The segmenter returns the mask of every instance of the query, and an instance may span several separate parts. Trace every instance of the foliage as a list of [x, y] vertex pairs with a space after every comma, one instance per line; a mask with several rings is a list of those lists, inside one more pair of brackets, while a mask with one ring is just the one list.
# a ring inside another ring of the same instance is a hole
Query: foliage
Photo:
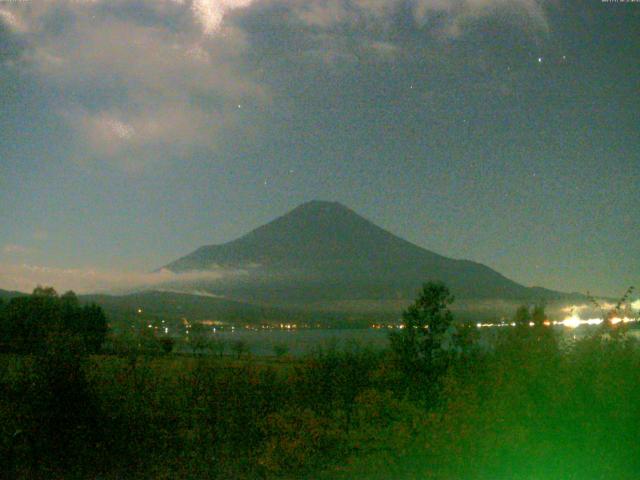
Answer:
[[248, 344], [245, 340], [241, 339], [239, 339], [231, 343], [231, 350], [233, 351], [236, 356], [239, 360], [242, 356], [242, 355], [249, 352], [249, 348]]
[[612, 320], [616, 318], [620, 318], [624, 316], [631, 316], [630, 299], [635, 287], [630, 285], [612, 308], [607, 309], [593, 296], [589, 294], [588, 297], [593, 306], [600, 311], [601, 317], [604, 321], [601, 325], [601, 333], [617, 338], [618, 338], [627, 331], [625, 324], [619, 325], [614, 324]]
[[281, 358], [288, 354], [289, 352], [289, 348], [286, 344], [280, 343], [273, 345], [273, 351], [277, 358]]
[[164, 353], [167, 354], [171, 353], [175, 345], [175, 339], [171, 337], [163, 337], [159, 339], [159, 342], [161, 346]]
[[531, 320], [531, 313], [527, 305], [521, 305], [516, 311], [514, 316], [513, 321], [518, 327], [528, 327]]
[[108, 327], [106, 318], [101, 308], [95, 305], [80, 305], [74, 292], [68, 292], [60, 297], [52, 287], [37, 287], [30, 296], [12, 298], [0, 311], [0, 342], [5, 350], [24, 353], [34, 353], [46, 350], [60, 337], [75, 338], [86, 352], [95, 353], [99, 351], [107, 333]]
[[445, 285], [439, 282], [427, 282], [423, 287], [417, 299], [404, 311], [402, 316], [404, 328], [398, 333], [393, 332], [390, 336], [391, 347], [404, 370], [410, 375], [416, 374], [427, 379], [430, 384], [445, 371], [452, 357], [458, 349], [456, 329], [453, 325], [453, 316], [449, 308], [455, 299]]
[[[82, 335], [49, 337], [48, 348], [33, 354], [0, 354], [0, 478], [150, 478], [267, 479], [284, 478], [353, 479], [421, 478], [425, 479], [636, 478], [640, 467], [640, 444], [636, 441], [640, 412], [640, 348], [630, 331], [607, 337], [597, 330], [561, 350], [542, 308], [527, 309], [532, 326], [503, 330], [492, 350], [472, 349], [473, 335], [463, 328], [452, 329], [445, 290], [429, 290], [408, 319], [416, 325], [434, 326], [430, 337], [415, 327], [415, 356], [407, 360], [434, 368], [431, 358], [447, 357], [437, 376], [421, 375], [408, 379], [404, 364], [398, 362], [398, 351], [372, 351], [353, 342], [345, 347], [323, 346], [304, 358], [275, 361], [271, 358], [208, 355], [159, 355], [161, 342], [151, 334], [110, 336], [110, 355], [87, 355]], [[437, 382], [437, 402], [410, 394], [416, 387], [428, 389], [431, 382]], [[39, 294], [43, 305], [55, 305], [55, 296]], [[430, 348], [440, 351], [431, 357], [426, 355]]]

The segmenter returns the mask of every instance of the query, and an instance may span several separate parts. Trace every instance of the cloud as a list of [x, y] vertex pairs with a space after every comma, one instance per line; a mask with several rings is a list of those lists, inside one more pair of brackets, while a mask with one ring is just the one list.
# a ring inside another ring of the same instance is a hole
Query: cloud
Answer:
[[[241, 70], [241, 59], [247, 48], [246, 36], [239, 28], [222, 23], [226, 13], [250, 5], [252, 0], [196, 0], [192, 2], [172, 0], [139, 1], [135, 4], [139, 11], [133, 16], [123, 0], [81, 2], [66, 0], [48, 0], [30, 8], [13, 7], [10, 13], [16, 34], [21, 33], [31, 46], [23, 56], [33, 72], [55, 91], [56, 109], [74, 135], [75, 147], [72, 157], [83, 164], [101, 160], [130, 172], [139, 172], [158, 163], [187, 157], [194, 149], [214, 150], [225, 130], [236, 128], [242, 117], [237, 105], [262, 105], [268, 102], [268, 94], [249, 72]], [[53, 28], [56, 22], [64, 22], [64, 28]]]
[[19, 33], [24, 33], [27, 31], [27, 27], [23, 22], [20, 17], [11, 11], [3, 7], [0, 11], [0, 23], [3, 23], [12, 30]]
[[[76, 268], [66, 269], [24, 264], [0, 264], [0, 288], [10, 290], [30, 292], [38, 285], [52, 286], [59, 291], [73, 290], [78, 293], [88, 293], [105, 292], [118, 293], [153, 288], [162, 288], [174, 291], [186, 291], [179, 286], [201, 281], [213, 282], [245, 275], [245, 270], [214, 269], [207, 271], [197, 271], [181, 273], [175, 273], [164, 269], [153, 273], [98, 270], [90, 268]], [[187, 286], [187, 291], [192, 291]]]
[[[403, 54], [402, 39], [408, 26], [402, 23], [402, 12], [408, 10], [413, 17], [416, 28], [430, 31], [446, 40], [461, 36], [476, 20], [489, 16], [503, 16], [517, 19], [524, 29], [548, 30], [544, 8], [538, 0], [139, 0], [133, 3], [129, 0], [41, 0], [36, 2], [17, 2], [5, 4], [0, 9], [0, 23], [29, 48], [21, 54], [31, 70], [51, 92], [52, 107], [72, 133], [71, 158], [86, 166], [99, 161], [134, 174], [151, 170], [160, 164], [180, 161], [196, 151], [216, 151], [221, 139], [256, 126], [245, 124], [252, 106], [258, 111], [271, 104], [271, 93], [264, 75], [265, 61], [256, 62], [254, 50], [263, 47], [255, 42], [262, 24], [273, 25], [275, 41], [288, 28], [303, 40], [283, 54], [322, 64], [334, 65], [371, 59], [389, 62]], [[252, 23], [241, 20], [252, 15], [261, 17]]]
[[[591, 304], [569, 305], [561, 309], [562, 313], [580, 315], [585, 312], [612, 311], [616, 308], [616, 304], [611, 302], [603, 301], [599, 301], [598, 306]], [[640, 310], [640, 299], [628, 303], [628, 305], [631, 309], [636, 310]], [[623, 307], [625, 308], [626, 303]]]
[[223, 19], [226, 13], [235, 9], [244, 8], [252, 4], [254, 0], [194, 0], [191, 6], [191, 9], [206, 34], [212, 34], [220, 29]]
[[3, 247], [2, 252], [6, 255], [26, 255], [31, 253], [34, 251], [30, 248], [22, 245], [16, 244], [8, 244]]
[[14, 2], [5, 2], [6, 7], [0, 9], [0, 18], [14, 30], [21, 33], [41, 31], [54, 16], [59, 15], [81, 16], [88, 15], [94, 20], [98, 14], [107, 12], [112, 14], [120, 12], [131, 12], [132, 8], [145, 14], [149, 17], [187, 17], [191, 26], [197, 26], [204, 34], [213, 34], [221, 28], [226, 15], [232, 11], [250, 6], [255, 0], [138, 0], [134, 2], [130, 0], [41, 0], [37, 2], [22, 2], [18, 0]]
[[535, 31], [549, 31], [549, 26], [544, 9], [540, 0], [464, 0], [460, 1], [448, 0], [413, 0], [413, 11], [415, 19], [420, 25], [427, 25], [434, 17], [438, 17], [442, 20], [438, 26], [439, 32], [447, 37], [457, 37], [463, 34], [467, 27], [475, 21], [488, 16], [503, 16], [508, 17], [517, 22], [523, 29]]
[[435, 29], [444, 36], [452, 38], [463, 34], [467, 26], [476, 20], [488, 16], [509, 16], [517, 20], [523, 28], [546, 31], [549, 27], [542, 3], [538, 0], [409, 0], [354, 0], [350, 1], [342, 0], [313, 1], [292, 2], [292, 9], [300, 21], [309, 26], [326, 29], [332, 29], [339, 25], [349, 25], [354, 28], [383, 31], [390, 28], [398, 13], [408, 6], [415, 22], [421, 27]]
[[195, 289], [195, 290], [186, 289], [164, 288], [158, 288], [155, 290], [162, 292], [172, 293], [187, 294], [211, 298], [226, 298], [222, 295], [215, 294], [202, 290]]
[[[440, 69], [442, 63], [450, 62], [451, 52], [448, 47], [466, 36], [472, 40], [490, 43], [495, 40], [493, 32], [483, 32], [487, 20], [496, 20], [508, 31], [514, 31], [523, 38], [523, 42], [536, 42], [547, 37], [549, 24], [543, 2], [539, 0], [262, 0], [255, 2], [255, 10], [259, 11], [260, 18], [267, 18], [271, 7], [274, 19], [280, 18], [279, 27], [297, 40], [293, 43], [283, 35], [283, 43], [290, 42], [288, 50], [283, 48], [276, 52], [290, 58], [301, 57], [304, 61], [310, 59], [329, 66], [352, 65], [381, 61], [386, 62], [428, 61], [434, 63], [434, 69]], [[275, 44], [271, 38], [266, 38], [270, 44]], [[284, 8], [286, 15], [281, 15]]]
[[98, 160], [105, 159], [131, 173], [138, 173], [146, 168], [163, 160], [168, 151], [174, 156], [187, 155], [192, 147], [215, 147], [218, 131], [225, 125], [219, 114], [207, 114], [196, 109], [192, 110], [185, 110], [183, 103], [159, 105], [132, 112], [125, 112], [115, 109], [95, 113], [81, 107], [63, 111], [63, 116], [74, 130], [82, 135], [74, 157], [77, 162], [86, 164]]

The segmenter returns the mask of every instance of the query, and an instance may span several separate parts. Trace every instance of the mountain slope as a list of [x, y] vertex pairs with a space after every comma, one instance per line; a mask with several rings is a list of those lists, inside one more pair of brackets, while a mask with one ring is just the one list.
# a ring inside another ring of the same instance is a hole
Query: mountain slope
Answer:
[[164, 318], [175, 319], [187, 317], [191, 320], [218, 319], [241, 320], [245, 318], [257, 318], [265, 311], [259, 307], [222, 299], [183, 293], [160, 291], [144, 291], [123, 295], [92, 294], [78, 296], [83, 303], [95, 303], [101, 306], [109, 314], [125, 314], [133, 317], [139, 308], [149, 315], [154, 315]]
[[[78, 296], [83, 304], [95, 303], [103, 308], [110, 322], [118, 328], [128, 327], [133, 319], [180, 321], [185, 318], [193, 322], [211, 320], [233, 325], [293, 323], [302, 324], [310, 320], [308, 313], [304, 311], [257, 305], [200, 295], [194, 295], [186, 293], [152, 290], [123, 295], [91, 294]], [[359, 326], [368, 325], [372, 318], [380, 321], [392, 319], [383, 313], [375, 316], [368, 315], [366, 319], [361, 316], [347, 316], [338, 312], [314, 313], [313, 320], [325, 326]]]
[[563, 295], [546, 289], [530, 289], [512, 281], [486, 266], [472, 261], [450, 259], [410, 243], [377, 226], [341, 204], [334, 202], [313, 201], [301, 205], [283, 216], [250, 232], [236, 240], [224, 244], [204, 246], [164, 267], [175, 272], [183, 272], [221, 268], [246, 270], [247, 274], [223, 281], [202, 283], [197, 286], [232, 298], [277, 304], [355, 300], [408, 299], [413, 297], [417, 288], [426, 280], [440, 280], [445, 282], [459, 298], [534, 299], [549, 299]]
[[0, 299], [7, 301], [11, 299], [11, 298], [23, 296], [28, 295], [26, 294], [21, 292], [15, 291], [9, 291], [0, 289]]

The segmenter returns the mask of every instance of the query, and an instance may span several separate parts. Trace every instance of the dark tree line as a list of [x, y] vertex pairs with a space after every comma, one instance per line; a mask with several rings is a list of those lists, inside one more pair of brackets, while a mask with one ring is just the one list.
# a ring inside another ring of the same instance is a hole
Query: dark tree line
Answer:
[[87, 353], [95, 353], [99, 351], [107, 333], [108, 327], [105, 315], [102, 309], [96, 305], [81, 305], [75, 293], [70, 291], [60, 296], [52, 287], [37, 287], [30, 296], [12, 298], [5, 304], [0, 304], [0, 350], [18, 353], [41, 353], [50, 349], [52, 345], [62, 343], [73, 346]]
[[[69, 346], [86, 343], [82, 333], [70, 333], [85, 310], [71, 294], [60, 297], [46, 288], [12, 306], [23, 308], [22, 322], [48, 319], [44, 324], [63, 335], [43, 334], [46, 350], [36, 355], [0, 355], [0, 478], [158, 478], [249, 479], [310, 478], [325, 480], [412, 478], [443, 480], [462, 478], [637, 478], [640, 470], [640, 445], [636, 440], [640, 409], [640, 350], [638, 343], [630, 336], [597, 330], [562, 348], [541, 307], [522, 306], [512, 319], [513, 328], [498, 330], [492, 348], [480, 348], [474, 340], [477, 329], [455, 321], [449, 308], [453, 299], [445, 284], [427, 283], [403, 315], [404, 329], [394, 332], [389, 350], [372, 350], [352, 343], [341, 349], [324, 345], [305, 357], [274, 362], [245, 355], [243, 345], [232, 346], [239, 358], [200, 354], [208, 347], [197, 334], [191, 341], [193, 355], [158, 355], [140, 347], [137, 340], [117, 355], [91, 355]], [[0, 307], [3, 323], [9, 306]]]

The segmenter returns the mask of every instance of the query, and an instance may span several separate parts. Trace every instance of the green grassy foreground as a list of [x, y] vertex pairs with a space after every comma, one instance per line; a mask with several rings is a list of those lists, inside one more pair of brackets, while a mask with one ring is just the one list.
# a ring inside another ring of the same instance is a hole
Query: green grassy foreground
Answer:
[[402, 367], [392, 352], [374, 352], [354, 346], [342, 351], [324, 350], [300, 360], [275, 359], [239, 360], [212, 357], [83, 355], [66, 348], [53, 349], [42, 355], [0, 355], [0, 463], [3, 478], [172, 478], [451, 479], [636, 479], [640, 470], [640, 348], [623, 334], [611, 340], [595, 335], [561, 351], [551, 335], [536, 341], [509, 333], [491, 353], [475, 351], [458, 357], [436, 381]]

